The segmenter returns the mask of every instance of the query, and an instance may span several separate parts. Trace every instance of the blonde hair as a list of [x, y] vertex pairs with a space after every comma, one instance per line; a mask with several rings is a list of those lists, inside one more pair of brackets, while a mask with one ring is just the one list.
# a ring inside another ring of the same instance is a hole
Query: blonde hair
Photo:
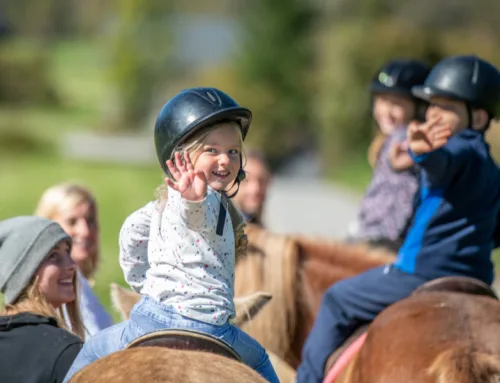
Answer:
[[[174, 162], [174, 156], [176, 152], [182, 153], [187, 151], [195, 166], [197, 159], [196, 153], [200, 152], [203, 146], [211, 133], [222, 125], [228, 123], [239, 133], [241, 159], [243, 164], [246, 160], [243, 148], [243, 139], [240, 125], [232, 121], [224, 121], [204, 128], [187, 139], [182, 145], [178, 146], [172, 154], [170, 159]], [[242, 256], [246, 254], [248, 241], [244, 230], [246, 226], [238, 210], [230, 199], [228, 201], [228, 209], [232, 220], [235, 239], [235, 259], [237, 260]], [[162, 211], [168, 199], [168, 186], [162, 183], [156, 190], [155, 196], [159, 202], [159, 206]]]
[[29, 312], [47, 317], [53, 317], [57, 320], [58, 327], [66, 330], [74, 334], [83, 340], [85, 335], [85, 329], [80, 312], [78, 299], [79, 287], [76, 272], [73, 281], [75, 292], [75, 300], [64, 305], [67, 311], [69, 323], [71, 327], [69, 328], [64, 319], [63, 307], [56, 309], [49, 303], [39, 288], [38, 283], [39, 278], [35, 276], [27, 287], [23, 291], [14, 303], [5, 305], [2, 315], [13, 315], [25, 312]]
[[388, 137], [388, 136], [380, 132], [377, 132], [376, 134], [369, 145], [367, 158], [369, 163], [372, 168], [375, 168], [376, 164], [381, 152], [382, 148]]
[[[80, 185], [73, 183], [61, 183], [48, 188], [43, 194], [36, 209], [35, 214], [44, 218], [53, 219], [59, 214], [63, 207], [70, 206], [75, 206], [82, 203], [88, 203], [97, 207], [96, 200], [89, 190]], [[80, 269], [80, 271], [85, 278], [91, 282], [96, 273], [99, 262], [99, 249], [97, 246], [95, 254], [88, 258]]]

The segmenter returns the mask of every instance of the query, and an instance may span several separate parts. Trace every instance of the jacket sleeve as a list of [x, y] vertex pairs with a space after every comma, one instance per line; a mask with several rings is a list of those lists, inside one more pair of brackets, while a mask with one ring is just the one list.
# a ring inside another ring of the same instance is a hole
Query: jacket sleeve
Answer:
[[153, 201], [134, 212], [125, 219], [119, 234], [119, 262], [124, 274], [124, 278], [131, 288], [137, 292], [140, 292], [144, 283], [146, 270], [149, 269], [148, 254], [148, 245], [151, 221], [152, 214], [155, 207], [155, 202]]
[[468, 142], [456, 136], [451, 138], [446, 145], [439, 149], [432, 152], [419, 155], [414, 154], [411, 150], [409, 152], [414, 161], [424, 170], [430, 187], [439, 187], [441, 188], [449, 186], [453, 179], [461, 170], [471, 152], [471, 148]]
[[57, 383], [62, 383], [72, 364], [74, 360], [75, 360], [83, 345], [82, 343], [78, 342], [69, 345], [61, 351], [55, 362], [52, 374], [52, 382]]

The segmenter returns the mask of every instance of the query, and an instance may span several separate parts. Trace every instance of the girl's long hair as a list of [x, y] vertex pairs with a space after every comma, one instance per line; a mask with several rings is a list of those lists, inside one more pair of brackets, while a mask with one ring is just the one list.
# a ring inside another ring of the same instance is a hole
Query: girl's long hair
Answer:
[[[38, 283], [39, 278], [35, 276], [27, 287], [23, 291], [14, 303], [6, 305], [1, 315], [7, 316], [27, 312], [37, 314], [42, 316], [55, 318], [59, 327], [68, 331], [79, 337], [83, 340], [85, 336], [85, 330], [81, 316], [79, 307], [78, 296], [79, 290], [77, 273], [75, 273], [73, 283], [75, 290], [75, 300], [66, 304], [56, 309], [49, 303], [39, 288]], [[68, 326], [64, 318], [64, 306], [66, 309], [70, 326]]]

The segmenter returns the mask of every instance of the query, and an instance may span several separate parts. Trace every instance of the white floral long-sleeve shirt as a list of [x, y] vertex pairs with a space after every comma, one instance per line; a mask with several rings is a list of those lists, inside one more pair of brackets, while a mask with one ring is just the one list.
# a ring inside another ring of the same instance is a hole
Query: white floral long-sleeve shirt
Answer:
[[[234, 315], [234, 286], [235, 240], [230, 214], [226, 214], [224, 229], [221, 236], [216, 234], [216, 229], [220, 206], [220, 194], [209, 187], [205, 200], [198, 202], [185, 201], [178, 192], [169, 187], [168, 194], [168, 201], [163, 211], [149, 204], [132, 215], [127, 219], [130, 228], [134, 224], [135, 229], [144, 225], [148, 212], [152, 212], [148, 243], [132, 240], [137, 245], [147, 247], [148, 267], [141, 257], [145, 249], [138, 250], [135, 259], [139, 258], [139, 264], [133, 266], [134, 254], [129, 254], [127, 262], [120, 254], [120, 264], [128, 263], [126, 277], [128, 283], [140, 289], [141, 293], [149, 296], [169, 306], [181, 315], [212, 324], [221, 325]], [[121, 233], [120, 243], [126, 243], [127, 231], [123, 226]], [[134, 217], [142, 218], [137, 223], [132, 222]]]
[[134, 212], [126, 218], [121, 228], [119, 235], [119, 263], [121, 267], [126, 281], [133, 290], [140, 293], [144, 284], [146, 272], [149, 268], [148, 255], [148, 246], [151, 222], [153, 212], [158, 208], [156, 202], [152, 201]]

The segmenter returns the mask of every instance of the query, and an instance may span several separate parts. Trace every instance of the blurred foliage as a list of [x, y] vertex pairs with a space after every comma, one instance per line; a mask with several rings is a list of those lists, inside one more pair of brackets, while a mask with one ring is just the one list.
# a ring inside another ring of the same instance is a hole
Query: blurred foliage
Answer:
[[55, 143], [47, 140], [44, 140], [30, 132], [22, 122], [13, 119], [10, 121], [2, 121], [0, 124], [0, 160], [4, 161], [13, 158], [24, 155], [33, 155], [43, 156], [54, 152]]
[[399, 33], [402, 27], [400, 23], [382, 19], [378, 21], [366, 21], [361, 25], [357, 22], [338, 23], [325, 27], [321, 36], [319, 36], [317, 49], [319, 61], [315, 87], [316, 91], [313, 96], [315, 108], [313, 112], [317, 118], [318, 134], [318, 141], [326, 171], [334, 171], [336, 166], [345, 165], [352, 153], [356, 155], [366, 149], [373, 136], [372, 121], [369, 108], [370, 104], [369, 84], [374, 74], [384, 62], [395, 57], [411, 57], [421, 59], [433, 65], [440, 57], [439, 48], [430, 30], [427, 35], [416, 29], [405, 28], [405, 33]]
[[115, 2], [115, 10], [117, 19], [111, 37], [108, 41], [110, 54], [110, 64], [108, 72], [116, 93], [118, 110], [110, 126], [122, 129], [142, 129], [141, 124], [149, 114], [152, 102], [160, 87], [161, 83], [169, 78], [171, 47], [171, 42], [169, 26], [169, 16], [171, 9], [169, 2], [158, 0], [145, 1], [139, 0], [123, 0]]
[[11, 104], [40, 104], [53, 105], [58, 103], [59, 99], [50, 76], [51, 62], [47, 51], [34, 44], [20, 44], [9, 40], [0, 43], [0, 102]]
[[72, 37], [95, 36], [100, 34], [102, 27], [110, 16], [108, 12], [111, 2], [110, 0], [87, 0], [83, 1], [77, 0], [16, 0], [0, 2], [0, 16], [17, 35], [34, 38], [41, 40], [48, 40]]
[[[0, 52], [0, 83], [0, 101], [43, 103], [57, 98], [48, 75], [50, 63], [45, 52], [60, 39], [68, 40], [65, 60], [78, 61], [90, 56], [70, 53], [81, 38], [93, 38], [97, 59], [109, 63], [105, 77], [96, 59], [63, 77], [68, 88], [89, 88], [81, 94], [87, 103], [89, 117], [96, 110], [108, 110], [104, 125], [120, 129], [135, 129], [147, 126], [165, 100], [187, 86], [217, 86], [254, 111], [254, 119], [248, 140], [263, 148], [276, 165], [303, 148], [319, 148], [326, 171], [332, 173], [354, 159], [364, 158], [373, 132], [367, 87], [374, 72], [383, 62], [396, 56], [421, 58], [431, 64], [448, 54], [475, 53], [499, 65], [500, 26], [496, 20], [500, 10], [500, 2], [478, 0], [469, 3], [458, 0], [422, 0], [418, 2], [406, 0], [337, 0], [333, 1], [279, 0], [217, 0], [208, 3], [199, 1], [87, 0], [17, 0], [0, 4], [0, 14], [19, 35], [35, 37], [36, 49], [24, 47], [27, 55], [21, 57], [3, 48]], [[204, 14], [221, 15], [238, 20], [241, 26], [242, 38], [236, 58], [224, 57], [218, 64], [197, 69], [184, 67], [179, 71], [171, 22], [179, 14], [191, 14], [199, 17]], [[491, 132], [494, 151], [498, 153], [495, 132]], [[78, 76], [81, 70], [92, 74], [92, 79]], [[65, 71], [67, 67], [57, 64], [51, 71]], [[65, 102], [77, 101], [63, 94]]]
[[249, 137], [253, 144], [263, 148], [269, 155], [273, 162], [297, 150], [313, 143], [314, 132], [309, 128], [311, 124], [311, 80], [312, 67], [314, 63], [314, 54], [312, 40], [312, 33], [315, 17], [314, 11], [309, 2], [300, 0], [254, 0], [246, 3], [241, 13], [243, 36], [240, 53], [237, 59], [236, 64], [240, 87], [245, 90], [239, 101], [251, 108], [254, 114], [252, 133]]

